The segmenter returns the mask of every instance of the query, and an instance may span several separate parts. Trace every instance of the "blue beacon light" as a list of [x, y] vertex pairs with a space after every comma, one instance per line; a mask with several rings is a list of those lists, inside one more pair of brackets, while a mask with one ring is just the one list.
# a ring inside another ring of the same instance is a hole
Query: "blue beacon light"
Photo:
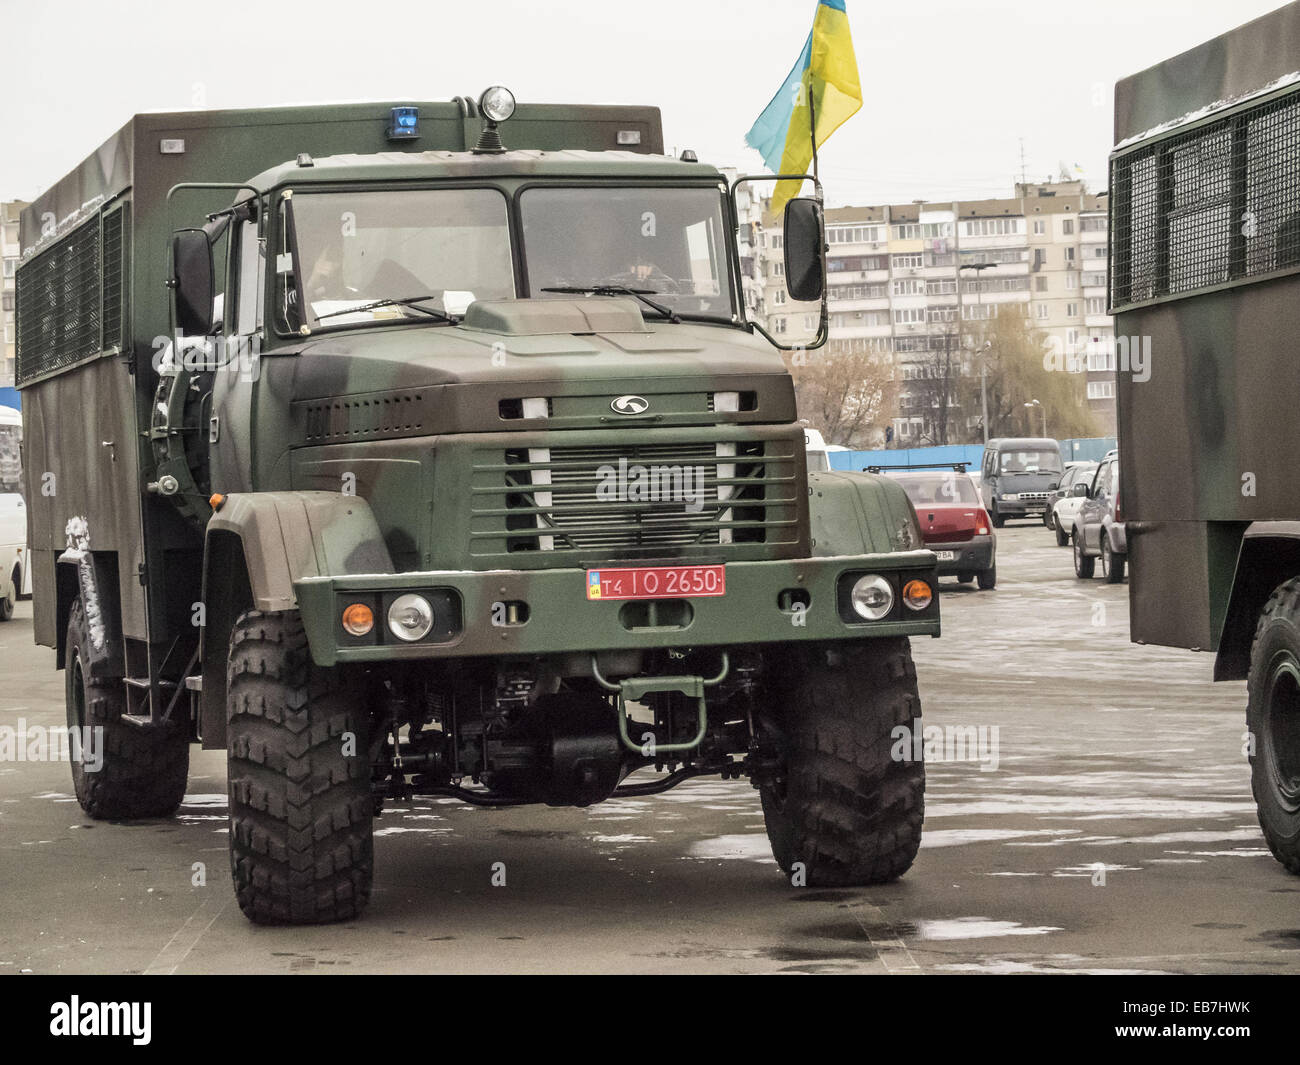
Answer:
[[389, 140], [396, 140], [415, 139], [419, 137], [419, 108], [414, 106], [392, 107], [391, 114], [391, 123], [387, 130], [387, 136]]

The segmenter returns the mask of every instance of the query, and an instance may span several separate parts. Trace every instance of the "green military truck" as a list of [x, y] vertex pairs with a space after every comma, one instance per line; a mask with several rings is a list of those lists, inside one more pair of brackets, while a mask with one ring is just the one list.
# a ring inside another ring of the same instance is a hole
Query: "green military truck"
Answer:
[[[65, 675], [69, 726], [103, 728], [108, 758], [97, 774], [74, 763], [75, 794], [91, 818], [165, 817], [183, 800], [190, 742], [228, 751], [230, 856], [239, 905], [254, 922], [318, 923], [357, 916], [373, 879], [372, 820], [384, 802], [443, 795], [486, 806], [586, 806], [614, 796], [655, 794], [702, 773], [753, 781], [780, 867], [810, 885], [874, 884], [903, 874], [920, 845], [924, 767], [890, 755], [921, 713], [908, 637], [940, 633], [934, 562], [900, 487], [880, 478], [806, 470], [803, 433], [778, 342], [746, 315], [735, 231], [737, 185], [689, 154], [665, 158], [657, 108], [519, 105], [497, 86], [476, 100], [140, 115], [23, 214], [17, 304], [38, 643], [55, 648]], [[782, 218], [787, 289], [798, 300], [826, 302], [821, 187], [792, 201]]]
[[1291, 4], [1116, 84], [1115, 147], [1111, 157], [1110, 284], [1115, 327], [1120, 478], [1130, 563], [1131, 637], [1137, 641], [1216, 652], [1215, 680], [1248, 680], [1246, 746], [1261, 826], [1271, 851], [1290, 872], [1300, 874], [1300, 479], [1289, 434], [1300, 398], [1296, 361], [1300, 319], [1300, 4]]

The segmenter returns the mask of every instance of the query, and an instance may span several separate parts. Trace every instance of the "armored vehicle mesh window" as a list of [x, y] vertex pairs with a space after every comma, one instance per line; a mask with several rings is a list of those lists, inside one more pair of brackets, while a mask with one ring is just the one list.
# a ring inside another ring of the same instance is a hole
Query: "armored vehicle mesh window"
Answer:
[[1300, 265], [1300, 95], [1293, 92], [1182, 133], [1171, 135], [1116, 155], [1112, 161], [1112, 235], [1111, 300], [1113, 309], [1152, 299], [1176, 295]]
[[20, 386], [46, 374], [71, 366], [124, 343], [125, 269], [125, 207], [83, 224], [19, 267], [16, 280], [18, 341], [16, 375]]
[[125, 297], [125, 248], [124, 241], [126, 208], [122, 207], [104, 216], [102, 234], [102, 261], [101, 265], [103, 322], [103, 349], [108, 350], [115, 348], [122, 350], [127, 346], [123, 332]]

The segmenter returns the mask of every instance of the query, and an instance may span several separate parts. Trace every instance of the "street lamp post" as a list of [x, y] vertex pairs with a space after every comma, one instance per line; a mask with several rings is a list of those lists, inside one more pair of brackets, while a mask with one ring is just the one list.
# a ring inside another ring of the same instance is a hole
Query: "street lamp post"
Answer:
[[1027, 408], [1039, 407], [1042, 417], [1042, 434], [1043, 438], [1047, 438], [1047, 431], [1046, 410], [1044, 405], [1038, 399], [1034, 399], [1023, 404]]
[[[981, 392], [982, 414], [982, 435], [984, 445], [988, 442], [987, 381], [987, 353], [991, 346], [991, 342], [986, 341], [981, 353]], [[980, 309], [979, 320], [983, 321], [982, 314], [982, 285], [978, 284], [982, 271], [991, 268], [997, 264], [990, 262], [982, 262], [963, 265], [959, 265], [959, 270], [976, 270], [977, 292], [977, 305]]]

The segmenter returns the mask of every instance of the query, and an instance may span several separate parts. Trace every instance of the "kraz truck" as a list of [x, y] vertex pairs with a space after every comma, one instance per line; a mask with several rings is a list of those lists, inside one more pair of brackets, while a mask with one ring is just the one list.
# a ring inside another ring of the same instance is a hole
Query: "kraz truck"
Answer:
[[1116, 84], [1115, 147], [1111, 157], [1110, 288], [1114, 316], [1120, 469], [1130, 566], [1131, 638], [1136, 641], [1215, 652], [1215, 680], [1247, 680], [1247, 729], [1244, 740], [1260, 824], [1273, 855], [1292, 873], [1300, 874], [1300, 488], [1296, 446], [1287, 443], [1300, 398], [1296, 358], [1300, 335], [1300, 4], [1291, 4]]
[[[522, 105], [496, 86], [475, 100], [139, 116], [23, 214], [17, 302], [38, 643], [55, 648], [65, 673], [69, 727], [103, 729], [104, 767], [72, 766], [76, 796], [92, 819], [165, 817], [183, 800], [190, 742], [227, 751], [231, 867], [240, 908], [257, 923], [319, 923], [356, 917], [372, 891], [372, 822], [384, 802], [439, 795], [485, 806], [586, 806], [616, 796], [656, 794], [701, 774], [748, 778], [758, 790], [776, 862], [808, 885], [871, 884], [901, 876], [916, 855], [922, 825], [924, 766], [892, 756], [921, 714], [908, 638], [940, 633], [934, 561], [901, 488], [880, 478], [806, 471], [804, 437], [779, 343], [746, 313], [736, 235], [738, 186], [688, 153], [665, 158], [658, 109]], [[780, 218], [789, 295], [825, 312], [825, 253], [820, 184]]]

